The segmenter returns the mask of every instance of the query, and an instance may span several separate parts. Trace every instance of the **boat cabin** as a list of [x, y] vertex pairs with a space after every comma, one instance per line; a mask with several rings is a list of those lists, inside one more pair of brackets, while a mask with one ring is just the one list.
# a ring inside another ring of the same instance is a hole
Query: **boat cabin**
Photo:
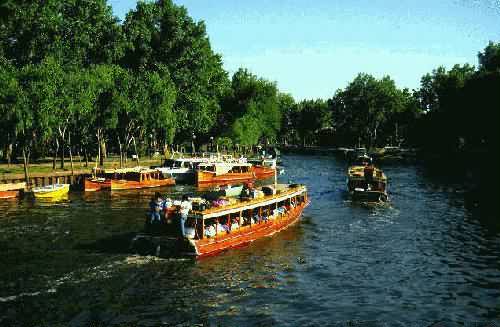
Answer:
[[238, 173], [238, 174], [245, 173], [252, 173], [252, 165], [248, 163], [237, 163], [219, 162], [217, 163], [203, 163], [198, 166], [198, 170], [202, 171], [215, 173], [216, 176], [225, 174]]
[[236, 200], [221, 206], [215, 207], [201, 211], [192, 211], [186, 222], [187, 237], [194, 240], [215, 239], [223, 239], [232, 233], [238, 233], [249, 232], [253, 229], [263, 228], [265, 224], [280, 221], [287, 213], [296, 208], [305, 205], [307, 201], [307, 192], [304, 186], [297, 186], [291, 187], [279, 185], [276, 194], [262, 197], [257, 199], [246, 200]]

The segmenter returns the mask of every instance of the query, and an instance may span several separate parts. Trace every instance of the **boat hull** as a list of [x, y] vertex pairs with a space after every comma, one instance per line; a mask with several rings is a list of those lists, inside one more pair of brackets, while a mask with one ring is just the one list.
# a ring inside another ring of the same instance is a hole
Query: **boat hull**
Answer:
[[0, 191], [0, 199], [8, 199], [15, 198], [19, 195], [19, 191]]
[[217, 175], [213, 172], [202, 171], [198, 171], [196, 175], [196, 182], [198, 186], [205, 185], [230, 184], [254, 181], [256, 178], [253, 172], [239, 173], [230, 173], [219, 175]]
[[43, 190], [43, 188], [39, 188], [39, 189], [35, 188], [33, 191], [34, 196], [37, 198], [55, 198], [64, 196], [68, 194], [70, 186], [69, 184], [63, 184], [59, 187], [53, 190]]
[[111, 180], [111, 190], [126, 190], [133, 189], [152, 188], [175, 185], [175, 178], [168, 178], [166, 179], [153, 179], [141, 181], [119, 180], [114, 180], [116, 179]]
[[86, 178], [84, 182], [84, 189], [86, 192], [101, 191], [99, 190], [111, 189], [111, 179], [99, 180], [91, 178]]
[[354, 190], [350, 192], [352, 199], [356, 201], [373, 202], [383, 202], [388, 201], [388, 196], [386, 192], [379, 191], [359, 190]]
[[254, 174], [255, 172], [256, 179], [266, 179], [274, 177], [275, 173], [275, 169], [274, 168], [263, 166], [257, 165], [253, 167]]
[[199, 240], [190, 240], [191, 249], [186, 254], [201, 258], [211, 256], [232, 248], [236, 248], [244, 246], [258, 239], [271, 236], [276, 233], [281, 231], [296, 223], [300, 218], [304, 208], [309, 204], [307, 202], [292, 209], [286, 214], [278, 218], [255, 224], [251, 226], [244, 226], [237, 230], [223, 235], [219, 235], [213, 238], [207, 238]]

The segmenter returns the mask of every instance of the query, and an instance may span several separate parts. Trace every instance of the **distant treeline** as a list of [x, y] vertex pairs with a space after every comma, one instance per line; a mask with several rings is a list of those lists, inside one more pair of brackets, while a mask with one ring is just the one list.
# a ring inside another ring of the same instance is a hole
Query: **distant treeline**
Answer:
[[500, 44], [490, 43], [479, 55], [478, 69], [468, 65], [454, 67], [448, 71], [441, 67], [422, 77], [420, 90], [399, 89], [389, 76], [378, 79], [366, 74], [359, 74], [345, 89], [336, 91], [331, 99], [323, 100], [309, 100], [297, 102], [289, 94], [281, 93], [276, 84], [256, 76], [242, 68], [231, 77], [223, 68], [221, 56], [212, 50], [203, 22], [195, 22], [183, 7], [173, 4], [171, 0], [137, 3], [121, 23], [114, 15], [106, 0], [48, 0], [44, 1], [5, 1], [0, 6], [0, 101], [1, 127], [0, 149], [7, 162], [23, 154], [27, 162], [30, 157], [52, 156], [56, 158], [77, 152], [87, 157], [98, 155], [103, 151], [114, 151], [124, 157], [131, 153], [143, 153], [150, 149], [162, 151], [173, 144], [192, 143], [217, 143], [227, 146], [283, 143], [287, 144], [377, 147], [390, 144], [416, 146], [433, 151], [465, 151], [471, 149], [483, 151], [498, 151], [498, 112], [500, 108]]

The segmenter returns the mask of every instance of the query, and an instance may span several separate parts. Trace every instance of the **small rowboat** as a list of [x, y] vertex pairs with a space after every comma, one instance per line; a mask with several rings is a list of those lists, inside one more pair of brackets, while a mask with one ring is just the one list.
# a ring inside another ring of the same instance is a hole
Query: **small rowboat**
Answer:
[[33, 188], [33, 193], [36, 198], [54, 198], [62, 196], [68, 194], [70, 185], [68, 184], [52, 184], [54, 185], [50, 185], [39, 187], [37, 187]]

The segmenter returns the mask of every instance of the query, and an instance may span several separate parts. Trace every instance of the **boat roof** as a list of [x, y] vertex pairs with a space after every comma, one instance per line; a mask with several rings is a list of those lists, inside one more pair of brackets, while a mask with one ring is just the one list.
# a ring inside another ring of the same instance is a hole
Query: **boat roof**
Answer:
[[194, 158], [181, 158], [171, 159], [167, 159], [165, 160], [170, 160], [178, 162], [206, 162], [210, 161], [210, 158], [207, 157], [203, 158], [198, 157]]
[[278, 184], [277, 186], [275, 195], [270, 195], [248, 201], [242, 201], [238, 199], [236, 203], [230, 205], [208, 209], [200, 212], [196, 212], [195, 215], [205, 219], [227, 215], [232, 213], [236, 213], [245, 210], [252, 209], [283, 201], [302, 194], [308, 190], [305, 185], [296, 185], [292, 186], [288, 184]]
[[[349, 168], [348, 172], [349, 178], [354, 180], [363, 179], [364, 181], [364, 171], [365, 167], [363, 166], [353, 166]], [[386, 175], [385, 175], [381, 169], [375, 167], [374, 169], [373, 180], [380, 181], [386, 181], [387, 179]]]
[[0, 191], [7, 191], [24, 189], [26, 187], [26, 183], [25, 182], [21, 182], [19, 183], [14, 183], [0, 184]]
[[104, 172], [107, 173], [116, 173], [120, 174], [131, 173], [149, 173], [158, 172], [158, 170], [149, 168], [147, 167], [138, 166], [134, 167], [127, 168], [109, 169], [105, 169]]
[[207, 166], [214, 166], [225, 167], [244, 166], [252, 166], [252, 164], [245, 162], [208, 162], [206, 163], [202, 163], [199, 165], [200, 167]]

